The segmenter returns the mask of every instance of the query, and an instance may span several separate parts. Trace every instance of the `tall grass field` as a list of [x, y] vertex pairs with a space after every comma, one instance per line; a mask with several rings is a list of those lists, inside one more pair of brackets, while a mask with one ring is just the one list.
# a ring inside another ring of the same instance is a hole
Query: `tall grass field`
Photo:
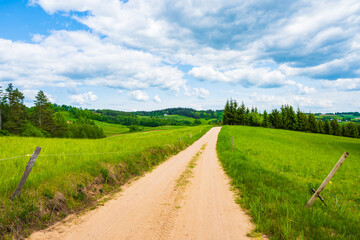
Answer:
[[[232, 183], [239, 191], [239, 202], [250, 214], [256, 226], [255, 232], [266, 234], [272, 239], [360, 239], [360, 139], [349, 138], [272, 129], [241, 126], [224, 126], [220, 133], [217, 145], [218, 156], [225, 170], [232, 179]], [[346, 150], [350, 154], [320, 195], [324, 198], [326, 206], [317, 198], [310, 209], [303, 208], [312, 195], [311, 188], [317, 189]], [[233, 139], [233, 150], [231, 149]]]
[[[156, 165], [170, 156], [179, 152], [198, 139], [212, 127], [202, 125], [200, 126], [149, 132], [131, 133], [109, 138], [93, 140], [85, 139], [58, 139], [11, 137], [0, 137], [0, 144], [1, 148], [0, 155], [0, 239], [9, 239], [26, 237], [35, 229], [43, 228], [73, 212], [88, 206], [105, 194], [116, 189], [130, 179], [152, 169]], [[19, 182], [29, 158], [29, 154], [33, 152], [36, 146], [42, 147], [41, 151], [19, 197], [13, 201], [9, 200]], [[22, 156], [24, 157], [6, 159], [6, 158]]]

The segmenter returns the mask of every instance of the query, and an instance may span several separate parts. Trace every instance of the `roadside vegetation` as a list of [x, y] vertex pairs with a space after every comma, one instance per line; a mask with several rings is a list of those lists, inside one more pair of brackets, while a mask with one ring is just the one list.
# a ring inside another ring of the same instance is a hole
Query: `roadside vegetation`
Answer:
[[[92, 204], [103, 195], [117, 189], [130, 179], [140, 175], [149, 170], [172, 155], [182, 150], [199, 138], [212, 127], [207, 125], [188, 127], [158, 131], [133, 133], [109, 138], [95, 140], [89, 139], [77, 139], [5, 137], [0, 138], [1, 153], [0, 151], [0, 239], [22, 238], [27, 236], [36, 229], [44, 228], [50, 224], [63, 218], [69, 214], [80, 210]], [[36, 146], [40, 146], [42, 150], [28, 178], [20, 196], [13, 201], [9, 199], [17, 186], [29, 159], [26, 155], [32, 153]], [[18, 158], [10, 159], [3, 158], [22, 156]]]
[[[232, 184], [240, 191], [238, 202], [247, 210], [256, 225], [255, 231], [266, 234], [272, 239], [359, 239], [360, 233], [359, 223], [360, 215], [360, 180], [359, 176], [360, 162], [360, 140], [356, 139], [318, 134], [313, 134], [275, 129], [244, 126], [224, 126], [219, 135], [217, 146], [218, 156], [226, 172], [232, 179]], [[351, 153], [320, 195], [325, 199], [326, 206], [317, 198], [310, 209], [303, 208], [312, 195], [311, 188], [317, 189], [345, 151]]]

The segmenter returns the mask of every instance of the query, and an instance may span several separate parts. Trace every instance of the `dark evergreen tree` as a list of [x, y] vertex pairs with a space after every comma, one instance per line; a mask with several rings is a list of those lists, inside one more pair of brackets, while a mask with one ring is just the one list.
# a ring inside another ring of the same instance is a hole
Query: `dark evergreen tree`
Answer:
[[326, 135], [327, 134], [331, 135], [332, 133], [332, 131], [330, 123], [328, 119], [327, 118], [324, 125], [324, 130]]
[[246, 125], [250, 125], [249, 119], [250, 115], [250, 111], [249, 108], [246, 107], [244, 118], [245, 123], [243, 124]]
[[227, 100], [225, 106], [224, 110], [223, 115], [222, 121], [223, 125], [229, 125], [229, 119], [230, 109], [230, 105], [229, 100]]
[[34, 111], [32, 115], [34, 125], [43, 130], [49, 132], [47, 133], [51, 133], [54, 131], [55, 127], [55, 122], [53, 116], [54, 113], [51, 107], [51, 104], [46, 96], [43, 91], [39, 91], [35, 98], [34, 104], [35, 103]]
[[58, 112], [54, 114], [54, 118], [55, 126], [53, 130], [52, 136], [55, 137], [61, 138], [69, 136], [68, 135], [68, 124], [64, 117], [62, 113]]
[[5, 105], [7, 105], [7, 121], [4, 125], [4, 128], [11, 132], [11, 133], [19, 135], [21, 131], [22, 125], [26, 123], [27, 119], [27, 110], [24, 104], [23, 103], [24, 99], [24, 95], [16, 88], [15, 90], [11, 82], [6, 90], [5, 99]]
[[338, 136], [341, 134], [340, 127], [337, 120], [336, 119], [332, 119], [330, 123], [332, 131], [332, 134]]
[[262, 124], [260, 125], [266, 128], [270, 127], [270, 122], [269, 117], [266, 110], [264, 110]]
[[296, 130], [296, 116], [294, 111], [292, 107], [293, 106], [287, 105], [282, 105], [281, 108], [281, 115], [283, 120], [284, 126], [285, 129], [292, 130]]
[[272, 127], [280, 129], [284, 128], [284, 126], [282, 116], [280, 112], [276, 109], [273, 109], [270, 115], [270, 120]]
[[245, 122], [245, 120], [246, 108], [243, 102], [242, 102], [241, 106], [237, 109], [237, 121], [239, 125], [245, 125], [246, 120]]
[[318, 119], [317, 122], [319, 133], [325, 134], [323, 133], [325, 133], [324, 124], [321, 119]]
[[318, 133], [319, 131], [318, 126], [315, 115], [311, 113], [310, 113], [308, 118], [309, 126], [309, 131], [313, 133]]
[[308, 130], [308, 118], [306, 114], [300, 111], [300, 109], [298, 108], [296, 116], [297, 120], [297, 129], [298, 131], [302, 131], [304, 132]]
[[343, 123], [345, 124], [341, 124], [340, 127], [340, 136], [347, 136], [347, 132], [345, 126], [347, 124]]
[[[345, 134], [342, 135], [349, 137], [356, 138], [357, 138], [359, 133], [357, 128], [354, 123], [350, 122], [346, 124], [345, 129]], [[344, 123], [343, 125], [345, 125]]]

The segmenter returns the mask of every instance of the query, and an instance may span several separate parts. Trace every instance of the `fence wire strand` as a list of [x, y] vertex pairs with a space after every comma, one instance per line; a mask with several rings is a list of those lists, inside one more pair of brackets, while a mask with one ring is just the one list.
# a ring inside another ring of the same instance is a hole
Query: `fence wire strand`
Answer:
[[0, 159], [0, 161], [2, 161], [12, 159], [21, 158], [26, 157], [30, 157], [31, 155], [32, 154], [28, 154], [20, 156], [6, 158]]
[[[73, 156], [90, 155], [97, 155], [114, 154], [118, 154], [131, 152], [133, 151], [122, 151], [120, 152], [109, 152], [91, 153], [83, 153], [65, 154], [39, 154], [38, 158], [39, 157], [48, 157], [65, 156]], [[26, 157], [30, 157], [31, 155], [32, 154], [28, 154], [20, 156], [6, 158], [0, 159], [0, 161], [4, 161], [5, 160], [21, 158]]]

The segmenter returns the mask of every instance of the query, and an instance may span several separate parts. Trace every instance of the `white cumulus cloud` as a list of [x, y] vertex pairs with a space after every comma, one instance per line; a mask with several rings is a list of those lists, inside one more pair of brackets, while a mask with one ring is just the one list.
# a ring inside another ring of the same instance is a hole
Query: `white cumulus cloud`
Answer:
[[129, 97], [134, 100], [139, 101], [144, 101], [144, 102], [149, 100], [149, 97], [147, 93], [143, 91], [139, 90], [134, 90], [136, 91], [132, 91], [129, 93]]
[[70, 97], [71, 101], [76, 104], [80, 105], [87, 104], [91, 102], [95, 101], [99, 98], [91, 91], [88, 91], [90, 92], [80, 94], [72, 95]]
[[154, 98], [154, 102], [159, 103], [161, 102], [161, 98], [157, 95], [155, 95]]

